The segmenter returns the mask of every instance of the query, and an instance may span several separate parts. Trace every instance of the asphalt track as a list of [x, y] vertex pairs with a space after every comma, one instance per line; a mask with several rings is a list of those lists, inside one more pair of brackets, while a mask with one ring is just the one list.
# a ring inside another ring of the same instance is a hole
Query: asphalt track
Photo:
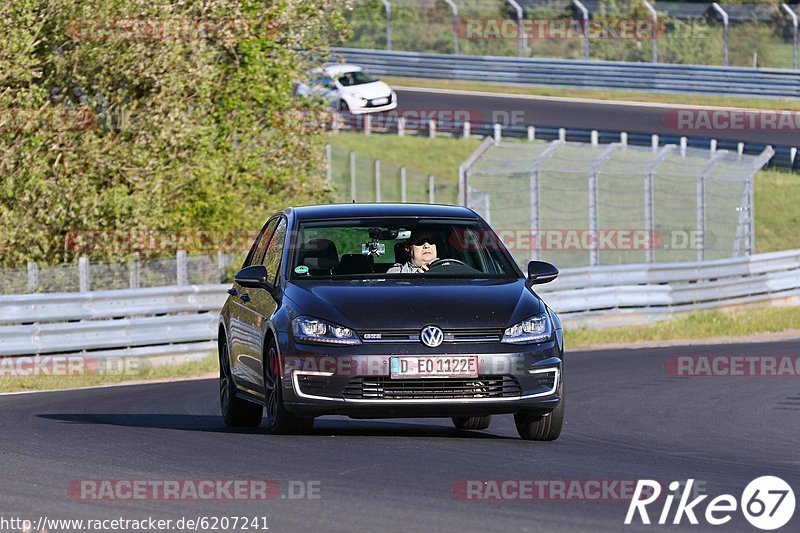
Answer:
[[[474, 122], [532, 125], [539, 127], [557, 127], [645, 133], [715, 139], [749, 143], [763, 143], [778, 146], [797, 146], [800, 142], [800, 133], [797, 128], [779, 130], [721, 129], [713, 131], [701, 130], [697, 131], [677, 129], [676, 109], [691, 109], [690, 106], [659, 107], [652, 104], [630, 105], [598, 102], [590, 103], [543, 99], [532, 99], [512, 95], [504, 96], [487, 96], [446, 91], [412, 90], [397, 89], [399, 109], [421, 112], [461, 111], [468, 113]], [[742, 124], [748, 124], [749, 119], [742, 119]], [[701, 124], [698, 116], [694, 122]]]
[[[206, 380], [0, 397], [0, 495], [0, 516], [69, 519], [223, 516], [263, 517], [271, 531], [537, 531], [545, 532], [694, 531], [755, 531], [738, 511], [725, 526], [658, 526], [623, 526], [628, 501], [496, 501], [460, 499], [453, 490], [466, 480], [632, 480], [648, 478], [664, 481], [697, 479], [711, 496], [728, 493], [738, 498], [749, 481], [764, 474], [782, 477], [800, 497], [800, 382], [799, 377], [673, 377], [664, 368], [671, 356], [685, 355], [797, 356], [800, 352], [800, 340], [765, 344], [660, 348], [567, 353], [567, 423], [559, 440], [548, 444], [518, 440], [510, 416], [496, 417], [487, 431], [458, 431], [446, 419], [364, 420], [333, 417], [320, 419], [309, 436], [272, 436], [266, 429], [226, 431], [219, 415], [216, 380]], [[232, 478], [319, 482], [319, 499], [248, 501], [87, 501], [67, 495], [70, 481], [86, 479], [124, 480], [227, 479]], [[783, 531], [798, 531], [799, 510]], [[650, 513], [654, 521], [660, 513], [660, 506]]]

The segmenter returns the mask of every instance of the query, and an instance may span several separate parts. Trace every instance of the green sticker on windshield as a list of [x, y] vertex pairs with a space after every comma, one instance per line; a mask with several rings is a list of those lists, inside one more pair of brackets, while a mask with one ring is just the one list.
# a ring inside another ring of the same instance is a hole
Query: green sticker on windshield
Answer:
[[308, 267], [304, 265], [299, 265], [301, 266], [298, 266], [294, 269], [295, 273], [303, 275], [308, 273], [309, 269]]

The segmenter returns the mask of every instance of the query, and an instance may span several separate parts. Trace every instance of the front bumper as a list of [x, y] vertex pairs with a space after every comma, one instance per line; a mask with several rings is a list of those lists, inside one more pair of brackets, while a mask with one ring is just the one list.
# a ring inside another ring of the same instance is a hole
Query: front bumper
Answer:
[[[360, 346], [349, 349], [335, 348], [283, 357], [283, 395], [286, 408], [301, 416], [344, 415], [358, 418], [481, 416], [495, 414], [509, 414], [524, 410], [550, 411], [560, 404], [563, 387], [563, 355], [554, 342], [533, 346], [493, 345], [451, 346], [445, 354], [403, 350], [399, 353], [375, 353], [377, 346]], [[478, 376], [451, 378], [391, 378], [390, 361], [393, 356], [415, 356], [470, 355], [478, 357]]]

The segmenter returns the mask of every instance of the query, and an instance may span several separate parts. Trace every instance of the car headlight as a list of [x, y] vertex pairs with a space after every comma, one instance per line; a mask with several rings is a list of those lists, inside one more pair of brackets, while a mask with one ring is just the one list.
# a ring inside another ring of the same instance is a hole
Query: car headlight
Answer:
[[303, 343], [315, 343], [349, 345], [355, 345], [362, 343], [354, 330], [333, 323], [318, 319], [309, 317], [297, 317], [292, 322], [292, 329], [296, 341]]
[[547, 314], [540, 314], [522, 321], [506, 329], [500, 342], [518, 344], [543, 342], [551, 338], [552, 330], [551, 322]]

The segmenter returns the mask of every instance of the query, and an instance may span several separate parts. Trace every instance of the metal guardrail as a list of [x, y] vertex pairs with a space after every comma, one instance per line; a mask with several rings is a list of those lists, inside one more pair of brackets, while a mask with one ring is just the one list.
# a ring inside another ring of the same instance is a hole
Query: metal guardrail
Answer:
[[716, 95], [755, 96], [790, 98], [800, 98], [800, 72], [794, 70], [619, 62], [500, 57], [496, 56], [471, 56], [341, 48], [332, 48], [333, 53], [343, 56], [347, 61], [366, 67], [373, 74], [440, 79], [455, 79], [467, 81], [487, 81], [584, 88], [634, 89], [655, 92], [688, 93], [708, 93]]
[[[86, 353], [96, 358], [117, 356], [172, 359], [210, 353], [215, 349], [218, 313], [226, 297], [227, 284], [97, 292], [0, 296], [0, 356]], [[730, 306], [767, 301], [800, 304], [800, 250], [749, 256], [745, 258], [689, 263], [611, 266], [563, 270], [556, 282], [536, 288], [568, 325], [598, 326], [646, 323], [666, 318], [679, 311]]]

